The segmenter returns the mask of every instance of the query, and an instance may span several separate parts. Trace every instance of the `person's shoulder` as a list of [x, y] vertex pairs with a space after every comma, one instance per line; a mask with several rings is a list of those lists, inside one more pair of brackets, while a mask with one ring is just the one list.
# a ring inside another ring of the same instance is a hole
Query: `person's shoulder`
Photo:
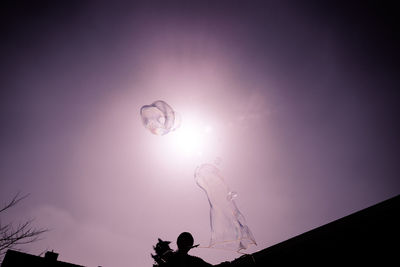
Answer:
[[200, 261], [205, 261], [199, 257], [191, 255], [188, 254], [187, 256], [193, 260]]

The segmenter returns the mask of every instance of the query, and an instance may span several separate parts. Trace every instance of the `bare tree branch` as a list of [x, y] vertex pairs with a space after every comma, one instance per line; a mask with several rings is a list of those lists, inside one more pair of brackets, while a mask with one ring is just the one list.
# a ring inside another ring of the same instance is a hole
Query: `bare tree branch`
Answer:
[[29, 196], [28, 194], [22, 196], [18, 192], [10, 201], [3, 205], [0, 209], [0, 262], [8, 249], [13, 248], [15, 249], [17, 246], [34, 242], [40, 240], [40, 236], [44, 233], [48, 231], [48, 229], [40, 228], [36, 228], [32, 226], [34, 220], [32, 219], [16, 224], [12, 222], [4, 225], [1, 224], [1, 216], [4, 212], [13, 207], [21, 201]]
[[0, 213], [10, 208], [11, 207], [16, 205], [17, 203], [26, 198], [30, 195], [28, 194], [21, 196], [20, 197], [20, 192], [18, 192], [12, 199], [12, 200], [7, 203], [2, 207], [4, 208], [0, 208]]

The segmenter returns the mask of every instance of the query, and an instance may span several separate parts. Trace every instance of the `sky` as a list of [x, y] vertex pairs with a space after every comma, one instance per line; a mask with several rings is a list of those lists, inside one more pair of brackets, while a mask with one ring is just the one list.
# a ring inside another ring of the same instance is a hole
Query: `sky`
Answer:
[[[398, 152], [400, 148], [399, 129], [400, 65], [398, 17], [390, 1], [227, 1], [147, 1], [143, 2], [61, 1], [7, 1], [0, 9], [0, 203], [5, 203], [17, 193], [30, 194], [28, 198], [2, 216], [1, 220], [18, 222], [33, 218], [35, 227], [51, 229], [39, 241], [20, 248], [36, 256], [46, 250], [58, 251], [60, 260], [87, 266], [152, 266], [150, 254], [159, 237], [170, 242], [175, 250], [177, 236], [184, 231], [192, 232], [196, 243], [207, 246], [210, 238], [209, 205], [206, 195], [195, 183], [194, 172], [198, 165], [216, 161], [226, 182], [238, 195], [235, 200], [258, 244], [242, 252], [252, 253], [397, 195], [400, 191]], [[143, 125], [139, 113], [141, 107], [157, 100], [166, 101], [180, 116], [182, 126], [163, 136], [152, 135]], [[241, 257], [235, 252], [197, 247], [190, 252], [213, 264]]]

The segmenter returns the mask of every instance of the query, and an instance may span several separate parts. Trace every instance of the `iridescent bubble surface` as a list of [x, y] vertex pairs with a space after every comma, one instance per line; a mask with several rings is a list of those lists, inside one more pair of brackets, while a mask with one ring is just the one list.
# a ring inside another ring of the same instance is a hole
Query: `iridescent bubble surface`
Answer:
[[202, 164], [195, 170], [195, 180], [199, 187], [204, 190], [208, 198], [210, 206], [210, 215], [211, 237], [209, 247], [226, 249], [240, 251], [238, 250], [246, 249], [250, 244], [257, 244], [249, 228], [246, 224], [245, 218], [238, 209], [234, 200], [237, 194], [238, 193], [230, 191], [228, 187], [220, 173], [220, 171], [214, 164]]
[[175, 113], [171, 106], [164, 101], [158, 100], [149, 105], [145, 105], [141, 107], [140, 112], [141, 117], [143, 125], [152, 133], [156, 135], [164, 135], [177, 128], [178, 127], [175, 122]]

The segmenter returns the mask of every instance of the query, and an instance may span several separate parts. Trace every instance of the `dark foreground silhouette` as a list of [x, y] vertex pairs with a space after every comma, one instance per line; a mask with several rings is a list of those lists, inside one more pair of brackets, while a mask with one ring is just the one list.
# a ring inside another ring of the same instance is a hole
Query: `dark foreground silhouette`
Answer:
[[[249, 255], [245, 255], [222, 265], [234, 267], [257, 266], [351, 266], [400, 266], [400, 259], [399, 255], [400, 247], [400, 195], [392, 198], [307, 232]], [[190, 250], [182, 248], [175, 252], [170, 249], [164, 256], [168, 264], [164, 265], [163, 258], [159, 258], [160, 263], [156, 260], [155, 266], [212, 266], [200, 259], [186, 254]], [[169, 257], [175, 260], [169, 262]]]
[[[229, 263], [225, 262], [218, 265], [222, 266], [240, 267], [251, 266], [265, 266], [269, 267], [276, 266], [400, 266], [400, 259], [399, 255], [400, 247], [400, 195], [392, 198], [355, 213], [309, 231], [282, 242], [249, 255], [242, 256]], [[154, 248], [156, 255], [152, 255], [155, 262], [154, 266], [166, 267], [175, 266], [213, 266], [199, 258], [187, 254], [194, 247], [191, 235], [184, 234], [179, 240], [176, 253], [170, 249], [168, 241], [160, 240]], [[43, 257], [28, 254], [8, 249], [0, 267], [18, 267], [25, 266], [44, 267], [69, 266], [80, 267], [80, 265], [57, 261], [57, 253], [49, 252]], [[134, 260], [131, 266], [136, 266]]]
[[52, 251], [47, 251], [44, 257], [29, 254], [9, 249], [7, 252], [1, 265], [1, 267], [83, 267], [85, 266], [70, 263], [57, 260], [59, 254]]
[[178, 237], [177, 242], [178, 250], [174, 252], [169, 246], [170, 242], [159, 239], [157, 244], [154, 248], [156, 255], [151, 254], [156, 263], [152, 267], [189, 267], [206, 267], [217, 266], [221, 267], [226, 266], [230, 266], [230, 262], [223, 262], [217, 265], [213, 265], [209, 263], [198, 257], [194, 256], [188, 254], [189, 250], [199, 245], [194, 245], [194, 240], [192, 235], [187, 232], [182, 232]]

